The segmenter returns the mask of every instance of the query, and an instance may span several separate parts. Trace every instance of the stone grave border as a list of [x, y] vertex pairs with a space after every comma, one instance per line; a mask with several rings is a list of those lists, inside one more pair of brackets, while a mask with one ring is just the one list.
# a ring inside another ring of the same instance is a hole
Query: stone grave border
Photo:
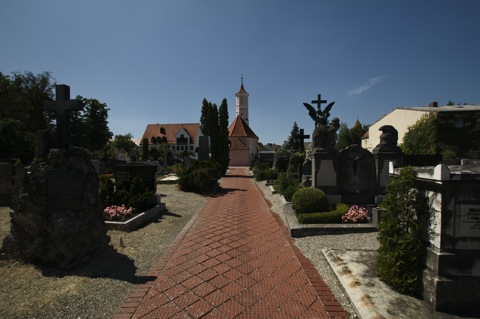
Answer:
[[105, 221], [106, 226], [110, 230], [116, 230], [125, 231], [129, 232], [137, 229], [146, 224], [153, 219], [158, 216], [166, 210], [166, 204], [161, 202], [161, 194], [155, 194], [156, 205], [149, 209], [125, 221]]
[[378, 225], [373, 223], [358, 223], [360, 224], [347, 223], [314, 224], [300, 224], [297, 219], [291, 203], [285, 201], [282, 195], [282, 202], [284, 202], [283, 209], [287, 222], [287, 226], [290, 232], [290, 236], [295, 238], [310, 236], [330, 234], [362, 233], [363, 232], [376, 232]]

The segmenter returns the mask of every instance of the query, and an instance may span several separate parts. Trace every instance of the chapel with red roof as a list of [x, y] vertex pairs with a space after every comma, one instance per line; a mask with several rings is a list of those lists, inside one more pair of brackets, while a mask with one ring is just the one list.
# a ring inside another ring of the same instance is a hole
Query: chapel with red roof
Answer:
[[243, 83], [243, 78], [242, 76], [240, 90], [235, 94], [236, 98], [236, 116], [229, 128], [230, 152], [230, 166], [251, 166], [258, 153], [258, 138], [249, 125], [248, 100], [249, 94], [245, 91]]

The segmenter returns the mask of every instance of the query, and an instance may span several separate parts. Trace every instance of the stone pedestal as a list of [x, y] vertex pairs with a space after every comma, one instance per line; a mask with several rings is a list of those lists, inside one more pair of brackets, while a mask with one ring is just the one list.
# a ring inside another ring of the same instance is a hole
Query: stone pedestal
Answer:
[[103, 207], [99, 194], [99, 183], [98, 176], [87, 154], [82, 149], [51, 149], [48, 155], [45, 159], [30, 166], [23, 173], [17, 172], [18, 176], [14, 186], [14, 209], [11, 213], [11, 240], [7, 250], [30, 262], [46, 263], [61, 268], [70, 268], [89, 259], [93, 254], [105, 247], [109, 240], [103, 216]]
[[395, 167], [399, 167], [403, 166], [403, 159], [404, 155], [400, 152], [374, 152], [373, 154], [375, 162], [375, 177], [376, 179], [375, 184], [376, 186], [375, 193], [379, 198], [383, 198], [386, 192], [386, 187], [390, 181], [389, 168], [389, 162], [393, 162]]
[[317, 148], [314, 153], [312, 159], [312, 186], [321, 189], [326, 194], [330, 204], [342, 201], [341, 198], [338, 186], [338, 178], [339, 156], [337, 152], [333, 150], [329, 151], [325, 151]]

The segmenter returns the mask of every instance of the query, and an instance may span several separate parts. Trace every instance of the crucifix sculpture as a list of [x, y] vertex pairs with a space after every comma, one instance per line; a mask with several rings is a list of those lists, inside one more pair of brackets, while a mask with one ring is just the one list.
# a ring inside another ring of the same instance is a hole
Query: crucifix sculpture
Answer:
[[311, 103], [313, 104], [317, 104], [317, 110], [311, 105], [307, 103], [303, 103], [306, 108], [308, 109], [310, 117], [315, 121], [315, 127], [316, 127], [329, 124], [328, 123], [328, 118], [331, 114], [329, 113], [335, 102], [332, 102], [327, 105], [323, 111], [322, 112], [321, 105], [327, 103], [327, 101], [321, 99], [321, 94], [317, 94], [317, 100], [312, 100]]
[[68, 148], [70, 141], [70, 111], [77, 111], [82, 109], [83, 105], [82, 101], [78, 100], [70, 100], [70, 87], [67, 85], [56, 85], [56, 101], [49, 101], [44, 103], [44, 111], [52, 111], [56, 113], [57, 139], [57, 148]]

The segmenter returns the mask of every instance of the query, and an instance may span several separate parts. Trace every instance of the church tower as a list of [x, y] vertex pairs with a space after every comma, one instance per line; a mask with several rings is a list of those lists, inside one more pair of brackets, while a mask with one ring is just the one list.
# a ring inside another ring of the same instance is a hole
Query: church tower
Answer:
[[248, 108], [248, 99], [249, 95], [245, 90], [243, 84], [243, 75], [241, 78], [241, 86], [239, 91], [235, 94], [236, 98], [236, 116], [240, 115], [242, 119], [246, 122], [247, 125], [249, 125]]

